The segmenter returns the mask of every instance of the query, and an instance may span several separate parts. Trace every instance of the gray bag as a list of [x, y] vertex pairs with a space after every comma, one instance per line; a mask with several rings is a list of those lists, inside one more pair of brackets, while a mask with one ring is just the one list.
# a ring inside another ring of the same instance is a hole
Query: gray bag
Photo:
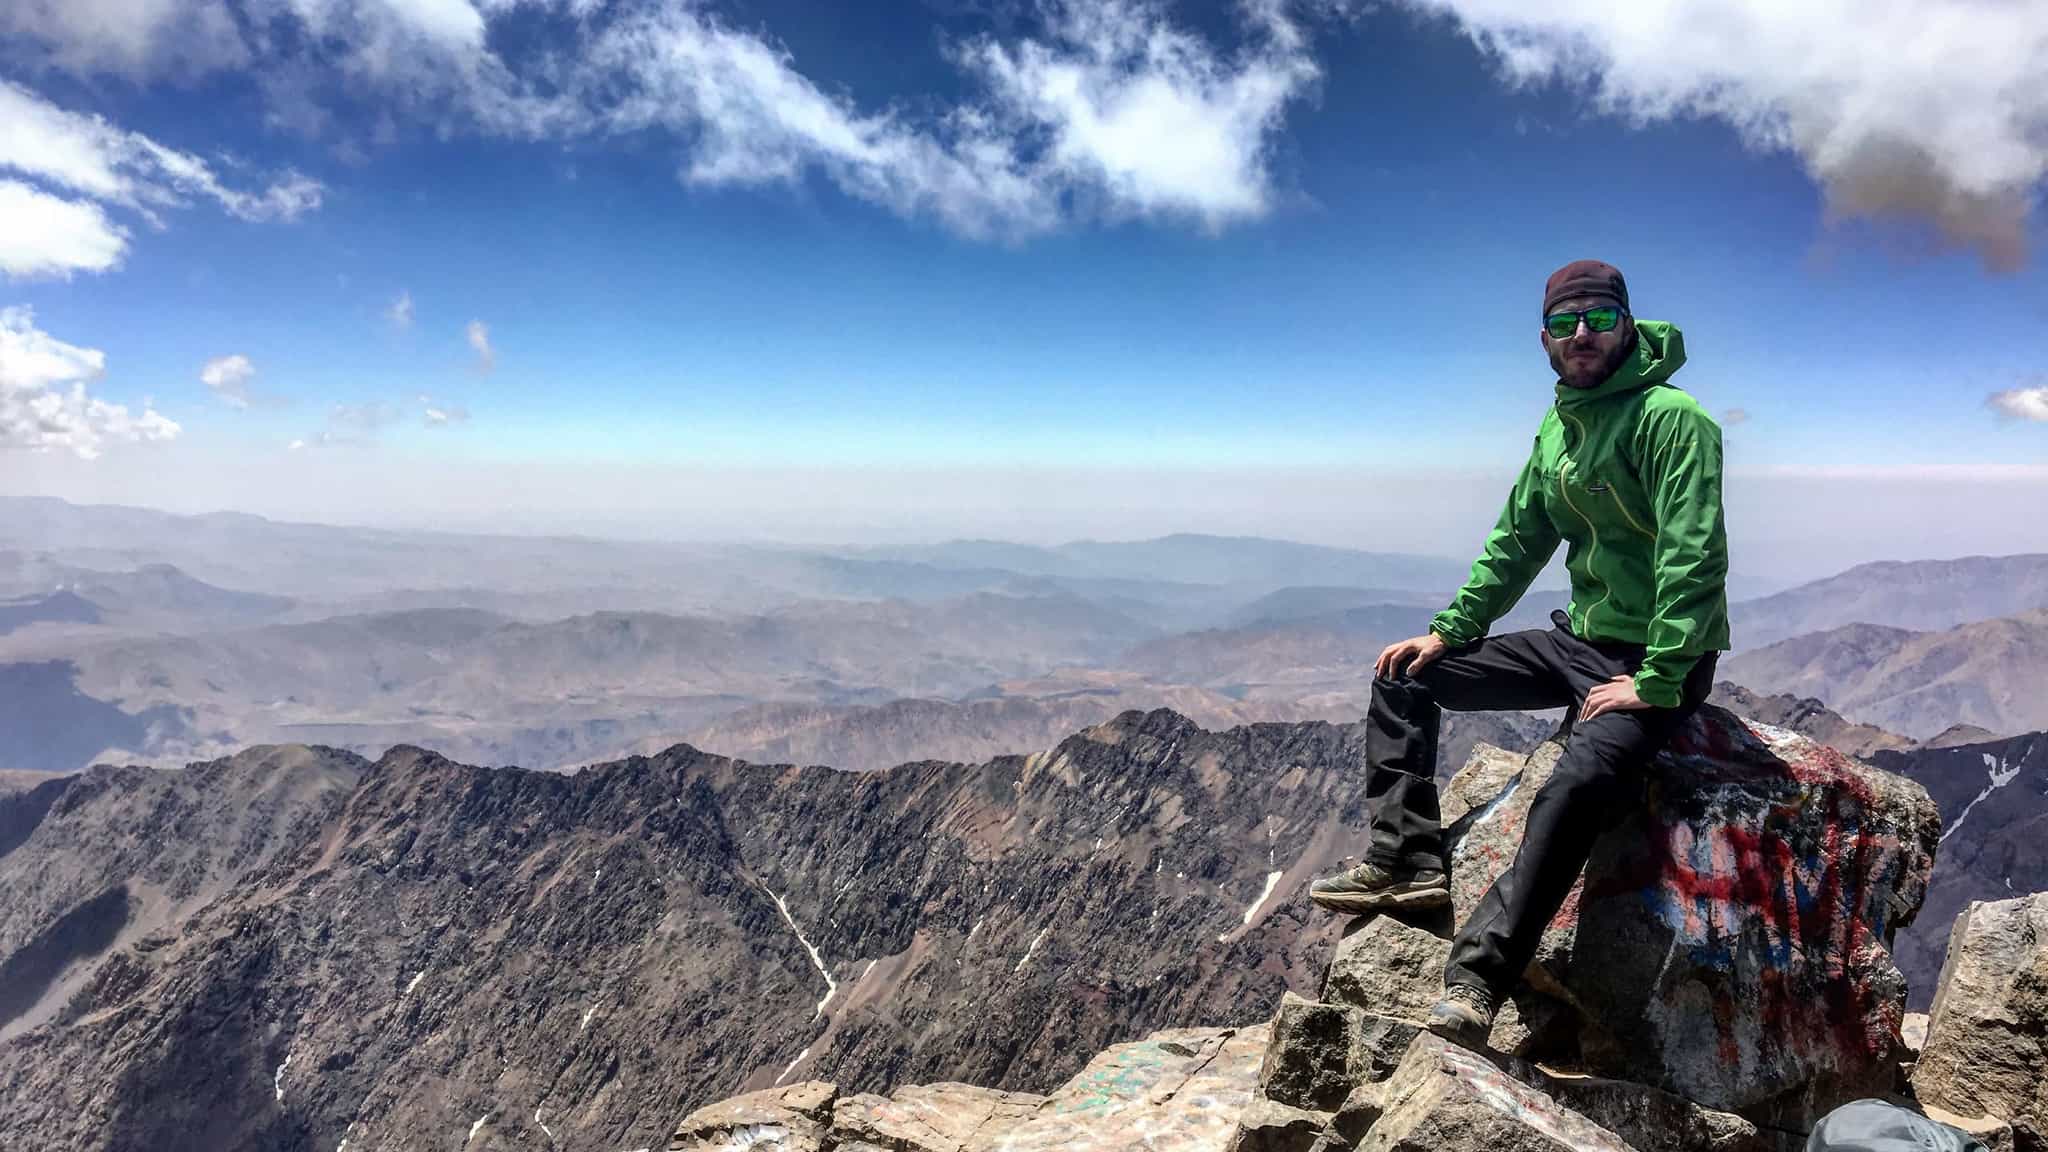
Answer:
[[1867, 1098], [1844, 1105], [1828, 1113], [1812, 1131], [1805, 1152], [1987, 1152], [1983, 1145], [1962, 1131], [1927, 1118], [1906, 1108]]

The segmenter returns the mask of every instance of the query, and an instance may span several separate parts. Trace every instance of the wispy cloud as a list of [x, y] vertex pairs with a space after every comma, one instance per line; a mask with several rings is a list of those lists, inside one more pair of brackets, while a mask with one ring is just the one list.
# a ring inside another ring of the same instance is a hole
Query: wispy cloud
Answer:
[[111, 73], [137, 77], [198, 73], [245, 63], [248, 55], [225, 0], [11, 0], [0, 8], [0, 33], [39, 48], [47, 64], [85, 74]]
[[478, 357], [477, 367], [479, 372], [488, 374], [495, 368], [495, 352], [490, 342], [488, 327], [482, 320], [471, 320], [465, 328], [465, 338]]
[[201, 369], [200, 379], [213, 393], [230, 406], [240, 409], [248, 408], [251, 400], [246, 385], [255, 377], [255, 368], [247, 355], [234, 354], [208, 360]]
[[1706, 4], [1685, 0], [1557, 0], [1534, 6], [1519, 0], [1405, 0], [1414, 8], [1448, 14], [1518, 83], [1558, 79], [1589, 87], [1602, 107], [1639, 121], [1705, 116], [1730, 124], [1755, 148], [1794, 153], [1823, 190], [1830, 218], [1926, 221], [1949, 243], [1974, 249], [1991, 269], [2012, 270], [2024, 262], [2029, 205], [2048, 168], [2048, 23], [2037, 4], [1942, 0], [1875, 4], [1857, 0], [1725, 0]]
[[414, 305], [409, 290], [403, 290], [387, 309], [385, 314], [389, 322], [401, 331], [411, 328], [414, 317]]
[[68, 451], [83, 459], [96, 459], [109, 444], [169, 440], [180, 434], [179, 426], [146, 404], [139, 415], [124, 406], [88, 396], [87, 385], [103, 376], [106, 358], [101, 351], [68, 344], [37, 329], [30, 308], [0, 308], [0, 448], [36, 451]]
[[427, 395], [421, 395], [418, 399], [422, 407], [422, 420], [427, 427], [444, 427], [454, 424], [466, 422], [471, 415], [465, 406], [438, 401]]
[[2038, 422], [2048, 422], [2048, 385], [2043, 385], [1995, 392], [1988, 396], [1985, 403], [2004, 418]]
[[[322, 184], [290, 170], [269, 186], [252, 191], [227, 184], [202, 158], [164, 146], [146, 136], [117, 128], [101, 118], [63, 110], [17, 84], [0, 81], [0, 167], [46, 186], [39, 188], [17, 180], [0, 181], [0, 191], [13, 211], [0, 211], [0, 268], [14, 276], [67, 275], [75, 271], [99, 272], [117, 266], [126, 246], [127, 232], [109, 221], [104, 208], [130, 209], [152, 225], [163, 225], [163, 211], [188, 207], [195, 198], [209, 200], [234, 216], [248, 220], [290, 220], [321, 205]], [[76, 199], [51, 193], [53, 187]]]
[[1751, 414], [1744, 408], [1734, 407], [1725, 410], [1722, 414], [1721, 423], [1726, 426], [1740, 425], [1748, 422], [1751, 418]]
[[[323, 445], [360, 443], [372, 439], [398, 419], [398, 412], [390, 405], [379, 400], [354, 404], [336, 403], [329, 409], [324, 426], [312, 439], [312, 443]], [[294, 441], [303, 447], [306, 441]]]

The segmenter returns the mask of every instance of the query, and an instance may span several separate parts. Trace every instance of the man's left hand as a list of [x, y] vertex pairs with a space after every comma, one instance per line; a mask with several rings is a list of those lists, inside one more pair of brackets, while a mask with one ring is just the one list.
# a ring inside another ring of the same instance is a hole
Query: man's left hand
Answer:
[[1590, 720], [1608, 711], [1625, 711], [1646, 709], [1651, 706], [1640, 699], [1634, 687], [1632, 677], [1625, 675], [1619, 675], [1589, 691], [1580, 710], [1579, 720]]

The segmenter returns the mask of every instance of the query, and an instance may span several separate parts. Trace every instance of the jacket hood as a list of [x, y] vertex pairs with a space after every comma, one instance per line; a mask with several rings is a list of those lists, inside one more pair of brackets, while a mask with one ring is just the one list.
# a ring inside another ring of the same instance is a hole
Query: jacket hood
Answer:
[[1639, 319], [1635, 323], [1637, 335], [1634, 351], [1608, 378], [1592, 388], [1578, 389], [1558, 382], [1556, 386], [1557, 404], [1564, 407], [1570, 407], [1666, 382], [1686, 361], [1681, 330], [1673, 323]]

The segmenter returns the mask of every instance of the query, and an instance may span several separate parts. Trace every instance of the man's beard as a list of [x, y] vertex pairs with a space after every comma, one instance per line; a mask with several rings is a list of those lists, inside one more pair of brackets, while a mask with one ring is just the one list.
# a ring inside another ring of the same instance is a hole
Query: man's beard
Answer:
[[1607, 380], [1626, 360], [1633, 350], [1634, 342], [1632, 338], [1618, 345], [1592, 365], [1583, 368], [1575, 366], [1571, 358], [1561, 349], [1553, 353], [1552, 362], [1560, 380], [1570, 388], [1593, 388]]

